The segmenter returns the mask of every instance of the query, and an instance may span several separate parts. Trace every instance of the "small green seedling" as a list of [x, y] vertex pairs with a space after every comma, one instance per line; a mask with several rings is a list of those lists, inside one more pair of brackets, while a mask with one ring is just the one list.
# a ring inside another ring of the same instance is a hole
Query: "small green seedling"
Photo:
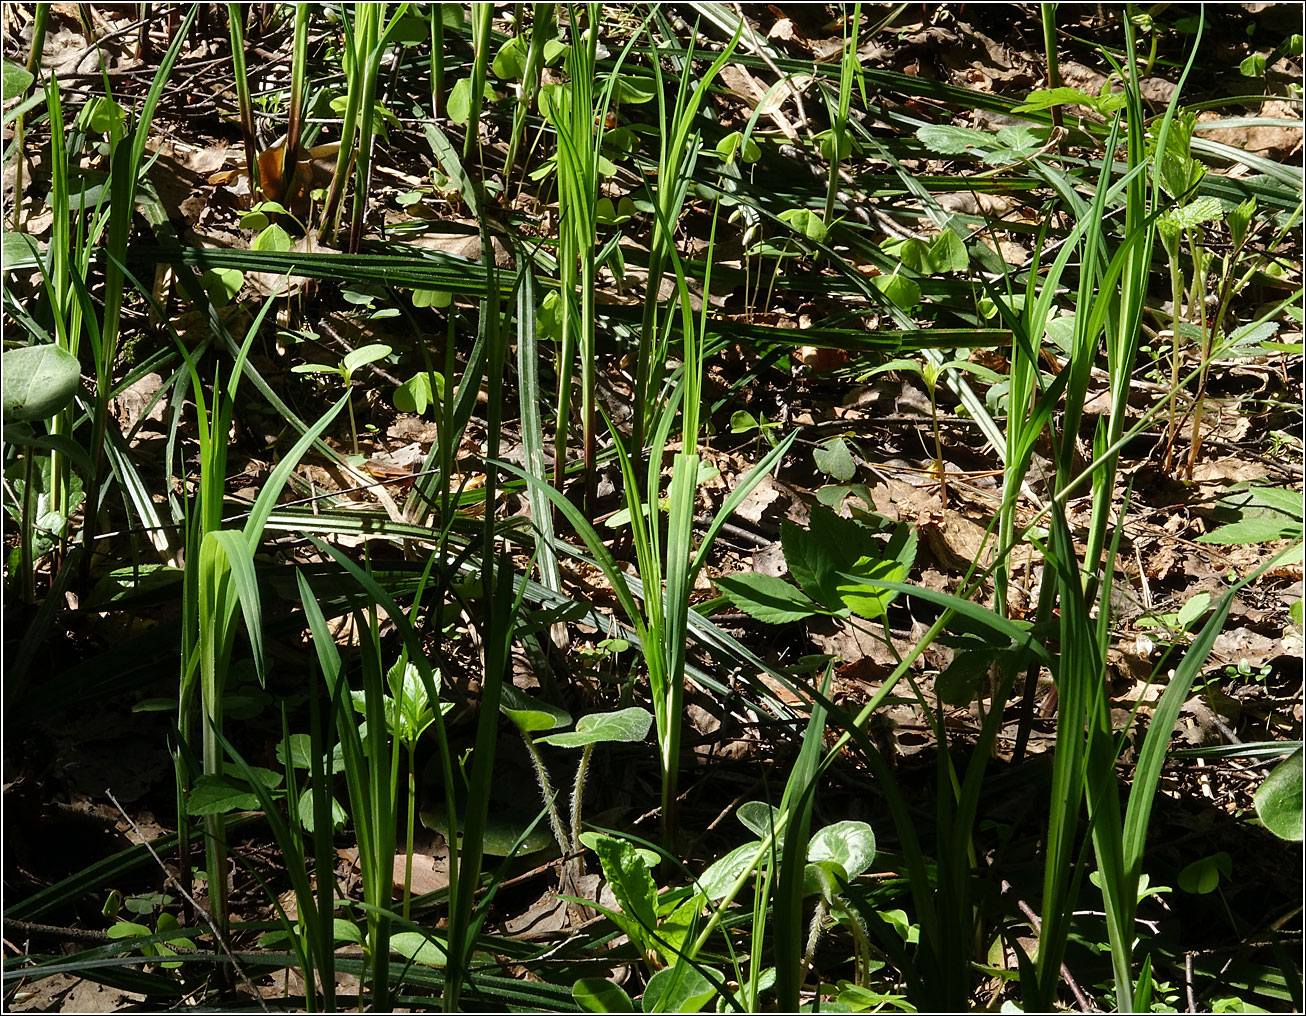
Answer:
[[781, 527], [781, 542], [789, 569], [799, 588], [778, 577], [757, 572], [718, 577], [716, 583], [735, 607], [767, 623], [788, 623], [821, 613], [844, 617], [853, 614], [870, 621], [882, 616], [897, 593], [875, 585], [875, 580], [903, 581], [915, 560], [918, 539], [911, 527], [903, 523], [892, 527], [887, 543], [882, 541], [874, 528], [854, 519], [844, 519], [820, 505], [813, 509], [810, 528], [803, 529], [786, 520]]
[[[347, 353], [338, 366], [323, 364], [302, 364], [292, 367], [292, 372], [304, 374], [333, 374], [341, 378], [347, 389], [351, 389], [355, 374], [361, 367], [388, 357], [392, 352], [392, 346], [376, 343], [357, 348]], [[359, 456], [357, 428], [351, 397], [348, 402], [353, 452], [354, 456]]]
[[947, 479], [943, 456], [938, 415], [937, 398], [938, 381], [950, 370], [965, 371], [990, 382], [1000, 381], [999, 376], [991, 369], [964, 359], [953, 359], [938, 363], [928, 360], [922, 362], [906, 359], [895, 359], [870, 370], [860, 380], [891, 370], [904, 370], [917, 374], [923, 381], [930, 400], [935, 459], [933, 465], [940, 484], [940, 499], [942, 506], [947, 507]]
[[[408, 760], [407, 831], [403, 896], [403, 915], [406, 920], [410, 913], [413, 846], [416, 818], [416, 747], [421, 736], [435, 720], [434, 706], [417, 667], [402, 657], [387, 673], [390, 694], [383, 696], [384, 720], [387, 730], [406, 749]], [[353, 691], [350, 696], [356, 711], [367, 717], [366, 692]], [[453, 709], [453, 703], [440, 702], [439, 708], [442, 715]], [[440, 690], [439, 670], [433, 670], [436, 693]], [[359, 736], [366, 745], [365, 725]]]
[[755, 431], [763, 438], [770, 447], [775, 447], [777, 439], [773, 432], [783, 425], [778, 421], [768, 421], [764, 413], [760, 413], [756, 417], [746, 410], [739, 410], [732, 414], [730, 422], [730, 433], [735, 434], [745, 434]]

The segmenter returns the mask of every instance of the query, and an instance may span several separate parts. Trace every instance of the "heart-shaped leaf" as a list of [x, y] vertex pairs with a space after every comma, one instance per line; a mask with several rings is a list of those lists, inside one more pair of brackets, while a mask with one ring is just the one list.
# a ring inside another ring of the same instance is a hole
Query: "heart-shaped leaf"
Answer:
[[809, 840], [808, 861], [815, 863], [834, 862], [841, 866], [847, 879], [855, 878], [867, 869], [874, 859], [876, 852], [876, 841], [873, 830], [867, 823], [853, 820], [847, 820], [830, 824], [817, 831]]
[[562, 747], [582, 747], [591, 744], [609, 742], [638, 742], [646, 738], [653, 722], [653, 715], [641, 707], [630, 707], [616, 712], [585, 715], [577, 722], [575, 731], [541, 736], [536, 741]]

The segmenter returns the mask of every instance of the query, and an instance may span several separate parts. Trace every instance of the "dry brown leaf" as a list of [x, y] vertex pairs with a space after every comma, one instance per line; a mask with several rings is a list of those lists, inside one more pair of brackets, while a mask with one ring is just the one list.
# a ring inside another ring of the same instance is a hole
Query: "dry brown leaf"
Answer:
[[[447, 866], [447, 858], [418, 853], [413, 853], [412, 860], [411, 891], [413, 896], [425, 895], [447, 887], [449, 880]], [[406, 854], [400, 853], [395, 856], [393, 864], [393, 889], [396, 899], [402, 895], [407, 861]]]

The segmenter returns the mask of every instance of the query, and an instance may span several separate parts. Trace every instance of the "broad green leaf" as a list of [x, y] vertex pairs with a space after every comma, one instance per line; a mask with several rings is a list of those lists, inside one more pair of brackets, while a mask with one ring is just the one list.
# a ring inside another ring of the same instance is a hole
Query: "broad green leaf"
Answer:
[[1228, 853], [1222, 851], [1213, 855], [1194, 861], [1181, 870], [1178, 877], [1178, 885], [1183, 891], [1196, 894], [1208, 894], [1216, 889], [1221, 877], [1230, 878], [1232, 873], [1232, 860]]
[[105, 932], [107, 938], [114, 940], [147, 937], [153, 936], [154, 932], [146, 926], [138, 923], [123, 921], [118, 921]]
[[[300, 769], [309, 770], [313, 763], [311, 756], [312, 737], [306, 733], [290, 734], [289, 759], [286, 758], [285, 744], [277, 744], [277, 760], [283, 765], [289, 764]], [[344, 771], [344, 762], [341, 745], [337, 743], [334, 748], [330, 766], [330, 773], [336, 774]]]
[[1211, 598], [1208, 592], [1203, 591], [1189, 598], [1177, 614], [1176, 621], [1179, 628], [1184, 631], [1188, 631], [1206, 612], [1210, 608]]
[[608, 836], [600, 836], [594, 846], [604, 874], [624, 915], [630, 920], [637, 935], [642, 930], [646, 936], [656, 928], [657, 891], [647, 866], [630, 843], [626, 840]]
[[639, 742], [646, 738], [653, 722], [653, 715], [641, 707], [630, 707], [616, 712], [591, 714], [584, 716], [577, 722], [575, 731], [542, 736], [536, 739], [538, 743], [546, 743], [561, 747], [581, 747], [596, 743], [619, 742]]
[[633, 1002], [621, 986], [609, 980], [598, 978], [583, 978], [575, 981], [571, 989], [573, 997], [582, 1010], [597, 1013], [632, 1013], [636, 1011]]
[[344, 918], [336, 917], [333, 921], [333, 932], [334, 940], [338, 942], [351, 942], [361, 944], [363, 937], [359, 926], [353, 921]]
[[927, 271], [931, 274], [966, 271], [969, 263], [969, 256], [964, 243], [960, 237], [950, 229], [945, 229], [930, 245], [927, 258]]
[[114, 137], [121, 136], [125, 117], [125, 112], [117, 102], [105, 96], [97, 96], [88, 101], [79, 119], [93, 132]]
[[393, 348], [388, 345], [377, 343], [357, 348], [351, 351], [343, 358], [342, 365], [345, 370], [351, 374], [362, 366], [383, 359], [391, 354]]
[[5, 60], [3, 64], [3, 70], [0, 76], [0, 87], [5, 101], [15, 98], [25, 93], [34, 80], [33, 75], [26, 70], [23, 66], [13, 61]]
[[820, 829], [811, 837], [806, 858], [813, 863], [834, 862], [841, 866], [847, 879], [854, 879], [869, 868], [876, 854], [876, 841], [873, 830], [866, 822], [847, 820], [830, 824]]
[[[749, 801], [741, 804], [736, 811], [736, 817], [743, 825], [758, 836], [764, 838], [775, 832], [779, 818], [779, 809], [765, 802]], [[783, 832], [775, 837], [777, 851], [783, 847]]]
[[880, 247], [886, 253], [900, 261], [906, 267], [917, 272], [928, 273], [927, 262], [929, 258], [929, 245], [919, 238], [910, 237], [908, 238], [891, 238], [881, 243]]
[[543, 49], [543, 56], [546, 66], [553, 66], [565, 59], [571, 48], [569, 44], [555, 38], [547, 41]]
[[856, 467], [847, 444], [842, 437], [834, 437], [813, 450], [813, 458], [818, 469], [838, 482], [845, 483], [852, 479], [856, 471]]
[[528, 42], [525, 36], [516, 36], [509, 39], [499, 50], [492, 63], [492, 71], [497, 77], [512, 80], [520, 80], [525, 72], [528, 50]]
[[419, 372], [395, 390], [393, 401], [395, 408], [401, 412], [423, 415], [432, 400], [432, 395], [429, 375], [424, 372]]
[[[446, 101], [446, 110], [447, 118], [452, 122], [459, 125], [466, 125], [469, 119], [472, 99], [470, 78], [462, 78], [455, 83], [449, 92]], [[495, 101], [495, 94], [492, 87], [487, 82], [482, 97], [482, 101], [487, 103]]]
[[779, 220], [784, 222], [801, 235], [816, 242], [824, 241], [828, 232], [827, 227], [820, 213], [806, 208], [794, 208], [785, 210], [777, 216]]
[[433, 967], [443, 967], [446, 961], [447, 953], [445, 946], [437, 940], [419, 932], [407, 931], [393, 934], [390, 940], [390, 947], [395, 952], [414, 962]]
[[[545, 849], [554, 844], [554, 839], [546, 824], [538, 823], [535, 814], [495, 807], [489, 812], [483, 837], [483, 852], [491, 856], [504, 857], [512, 855], [515, 849], [521, 855], [534, 853]], [[442, 805], [435, 805], [421, 811], [420, 816], [424, 825], [443, 834], [447, 831], [449, 824], [447, 812]], [[459, 837], [463, 835], [463, 814], [459, 814]], [[525, 788], [538, 796], [538, 789], [529, 784]], [[524, 833], [527, 838], [518, 845]]]
[[747, 433], [759, 427], [758, 421], [752, 414], [745, 410], [738, 410], [732, 414], [730, 421], [730, 433], [735, 434]]
[[935, 690], [945, 704], [956, 707], [969, 706], [983, 678], [987, 675], [995, 654], [983, 650], [965, 651], [958, 650], [948, 665], [939, 675], [935, 682]]
[[1254, 802], [1257, 813], [1265, 827], [1281, 839], [1298, 842], [1303, 841], [1303, 750], [1299, 748], [1275, 768], [1257, 790], [1254, 796]]
[[72, 403], [80, 382], [80, 366], [77, 358], [67, 351], [53, 345], [45, 344], [5, 350], [0, 361], [0, 388], [3, 405], [3, 420], [7, 423], [48, 419]]
[[500, 708], [524, 733], [554, 729], [571, 724], [572, 718], [565, 710], [529, 696], [513, 685], [505, 684], [502, 690]]
[[272, 224], [263, 229], [255, 238], [251, 245], [253, 251], [286, 253], [292, 250], [293, 245], [288, 233], [280, 225]]
[[724, 897], [743, 873], [753, 866], [754, 860], [761, 845], [761, 841], [752, 841], [734, 849], [710, 865], [696, 880], [696, 887], [709, 901], [715, 901]]
[[738, 131], [733, 131], [723, 137], [718, 143], [715, 150], [718, 155], [728, 163], [736, 158], [745, 163], [752, 163], [760, 159], [761, 153], [760, 148], [750, 135], [746, 142], [742, 133]]
[[641, 1007], [644, 1013], [697, 1013], [717, 995], [717, 988], [699, 969], [684, 962], [659, 971], [650, 978], [641, 1001]]
[[1270, 542], [1279, 540], [1301, 538], [1303, 530], [1302, 522], [1278, 516], [1247, 517], [1226, 525], [1196, 538], [1197, 542], [1221, 545], [1238, 545]]
[[852, 155], [853, 145], [852, 136], [847, 130], [837, 131], [831, 129], [819, 132], [815, 137], [818, 142], [818, 149], [821, 156], [826, 162], [841, 162], [848, 159]]
[[736, 608], [765, 623], [782, 624], [804, 619], [819, 611], [818, 607], [798, 589], [783, 579], [761, 573], [742, 573], [735, 575], [718, 577], [714, 581]]
[[915, 281], [895, 272], [889, 275], [883, 275], [872, 278], [871, 282], [889, 301], [902, 310], [911, 310], [921, 302], [921, 288]]
[[259, 798], [246, 786], [240, 786], [225, 777], [209, 774], [198, 777], [187, 798], [187, 810], [189, 814], [198, 816], [223, 814], [233, 811], [256, 810], [259, 805]]
[[619, 74], [615, 79], [612, 97], [613, 103], [619, 105], [630, 104], [637, 105], [646, 103], [652, 100], [657, 94], [657, 82], [651, 77], [639, 75]]
[[[314, 833], [314, 791], [312, 787], [306, 787], [300, 796], [297, 807], [300, 822], [306, 832], [310, 834]], [[330, 803], [331, 823], [333, 831], [338, 833], [343, 831], [348, 821], [348, 815], [333, 796]]]
[[633, 200], [629, 196], [624, 196], [614, 205], [613, 199], [605, 197], [598, 199], [595, 209], [595, 219], [598, 224], [610, 226], [623, 224], [631, 220], [639, 212]]
[[414, 308], [430, 308], [441, 309], [449, 307], [452, 303], [453, 293], [447, 290], [433, 289], [414, 289], [410, 295]]
[[215, 307], [223, 307], [230, 303], [239, 293], [244, 284], [244, 275], [240, 270], [216, 268], [205, 271], [201, 277], [201, 284], [206, 294]]
[[997, 146], [994, 136], [985, 131], [949, 125], [926, 125], [917, 129], [916, 134], [917, 139], [928, 148], [935, 152], [946, 155], [981, 154]]
[[38, 267], [43, 249], [30, 235], [21, 232], [5, 231], [0, 237], [0, 266], [5, 272]]

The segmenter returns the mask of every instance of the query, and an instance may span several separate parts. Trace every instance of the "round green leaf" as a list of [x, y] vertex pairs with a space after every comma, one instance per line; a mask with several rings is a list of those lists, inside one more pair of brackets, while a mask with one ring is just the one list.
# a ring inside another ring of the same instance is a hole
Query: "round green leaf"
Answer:
[[26, 70], [23, 66], [15, 62], [6, 60], [3, 64], [3, 72], [0, 81], [4, 100], [15, 98], [25, 93], [34, 80], [33, 75]]
[[35, 346], [21, 347], [4, 351], [0, 366], [4, 423], [48, 419], [72, 403], [80, 381], [80, 366], [76, 357], [57, 346], [47, 344]]
[[864, 822], [849, 820], [831, 824], [817, 831], [809, 841], [808, 860], [815, 863], [834, 862], [841, 866], [848, 879], [853, 879], [866, 870], [874, 859], [876, 852], [876, 841], [872, 828]]
[[591, 714], [583, 717], [578, 721], [574, 732], [547, 735], [536, 739], [540, 743], [546, 743], [561, 747], [582, 747], [591, 744], [609, 742], [637, 742], [646, 739], [653, 722], [653, 715], [641, 707], [631, 707], [609, 713]]
[[635, 1013], [634, 1004], [622, 987], [614, 982], [600, 978], [581, 978], [574, 983], [571, 990], [574, 998], [583, 1011], [602, 1013]]
[[717, 989], [699, 969], [685, 964], [660, 970], [650, 978], [641, 1001], [641, 1008], [646, 1012], [697, 1013], [717, 994]]
[[398, 932], [390, 937], [390, 946], [393, 951], [414, 962], [433, 967], [444, 967], [447, 953], [443, 944], [419, 932]]
[[1180, 873], [1178, 879], [1179, 886], [1183, 891], [1196, 894], [1208, 894], [1216, 889], [1221, 876], [1230, 877], [1232, 869], [1230, 854], [1222, 851], [1214, 855], [1202, 858], [1186, 866]]
[[1273, 770], [1255, 793], [1254, 802], [1257, 813], [1266, 828], [1282, 839], [1298, 842], [1303, 841], [1303, 749], [1299, 748]]

